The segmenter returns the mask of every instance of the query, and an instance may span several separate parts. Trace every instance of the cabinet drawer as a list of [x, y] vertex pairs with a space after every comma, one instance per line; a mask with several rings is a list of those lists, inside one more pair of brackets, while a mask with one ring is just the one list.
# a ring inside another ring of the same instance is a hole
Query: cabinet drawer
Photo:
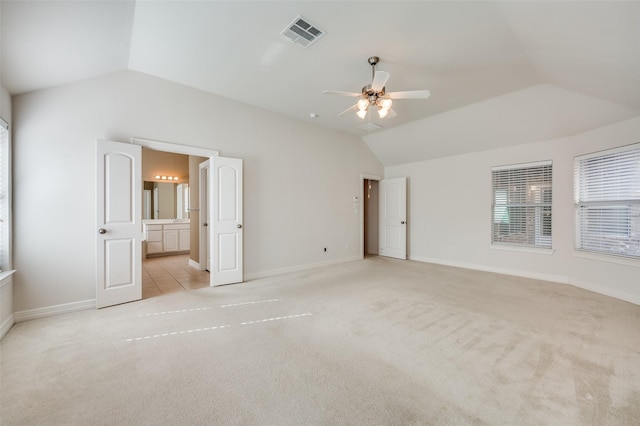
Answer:
[[191, 225], [187, 224], [167, 224], [165, 225], [164, 226], [164, 230], [180, 230], [189, 229]]
[[150, 242], [162, 242], [162, 231], [160, 230], [151, 230], [147, 232], [147, 241]]
[[148, 231], [161, 231], [163, 225], [159, 224], [157, 225], [146, 225], [147, 232]]

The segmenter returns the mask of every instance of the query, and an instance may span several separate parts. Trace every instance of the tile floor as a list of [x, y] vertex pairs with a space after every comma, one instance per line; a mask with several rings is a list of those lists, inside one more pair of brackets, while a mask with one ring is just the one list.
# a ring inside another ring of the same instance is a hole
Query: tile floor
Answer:
[[163, 256], [144, 259], [142, 265], [143, 269], [142, 274], [142, 297], [145, 299], [168, 293], [191, 290], [209, 286], [209, 272], [205, 271], [199, 271], [189, 265], [189, 254], [183, 254], [181, 255]]

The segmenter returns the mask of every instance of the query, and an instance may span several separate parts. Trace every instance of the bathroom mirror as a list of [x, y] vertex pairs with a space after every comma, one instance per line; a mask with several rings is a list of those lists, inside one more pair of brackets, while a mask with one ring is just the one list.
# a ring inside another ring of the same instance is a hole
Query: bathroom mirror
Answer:
[[143, 185], [143, 219], [189, 219], [189, 197], [188, 184], [184, 183], [156, 182], [145, 181]]

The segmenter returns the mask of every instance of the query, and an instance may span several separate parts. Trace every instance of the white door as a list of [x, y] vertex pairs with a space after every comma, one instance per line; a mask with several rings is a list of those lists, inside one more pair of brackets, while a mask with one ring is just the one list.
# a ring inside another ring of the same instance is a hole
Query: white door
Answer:
[[401, 259], [406, 259], [406, 177], [401, 178], [387, 179], [379, 182], [379, 225], [380, 223], [379, 242], [380, 246], [379, 251], [379, 255]]
[[211, 157], [209, 173], [212, 191], [209, 191], [210, 196], [210, 213], [213, 229], [210, 250], [212, 255], [211, 286], [243, 282], [243, 163], [241, 159], [218, 157]]
[[199, 176], [199, 223], [200, 227], [199, 252], [199, 262], [200, 270], [204, 270], [211, 271], [210, 266], [210, 236], [213, 228], [211, 225], [211, 219], [209, 215], [210, 206], [209, 205], [210, 196], [209, 191], [210, 186], [209, 181], [209, 159], [199, 164], [200, 175]]
[[141, 146], [111, 141], [98, 140], [96, 144], [97, 195], [96, 206], [97, 211], [96, 228], [97, 257], [96, 304], [99, 308], [141, 299], [142, 295], [141, 252], [142, 229], [141, 222], [142, 191], [141, 186]]

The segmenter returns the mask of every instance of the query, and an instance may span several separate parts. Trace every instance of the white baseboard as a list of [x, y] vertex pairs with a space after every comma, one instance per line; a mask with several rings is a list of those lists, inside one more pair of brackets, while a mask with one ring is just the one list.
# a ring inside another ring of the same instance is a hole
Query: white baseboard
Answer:
[[564, 276], [554, 275], [518, 270], [494, 267], [483, 265], [437, 259], [412, 256], [411, 255], [410, 260], [456, 267], [481, 271], [534, 279], [559, 283], [564, 284], [569, 284], [569, 278]]
[[12, 313], [0, 326], [0, 339], [2, 339], [15, 323], [14, 316]]
[[199, 263], [190, 258], [188, 262], [188, 264], [189, 266], [194, 268], [198, 270], [200, 270], [200, 266]]
[[308, 264], [294, 266], [247, 274], [245, 276], [245, 281], [269, 277], [277, 275], [300, 271], [310, 269], [326, 266], [349, 262], [357, 260], [362, 260], [360, 256], [347, 257], [349, 258], [334, 259], [326, 261]]
[[87, 300], [39, 308], [16, 312], [14, 314], [15, 322], [20, 322], [34, 319], [48, 317], [73, 312], [91, 309], [96, 309], [96, 300], [94, 299]]
[[570, 279], [569, 284], [576, 287], [593, 292], [638, 305], [640, 305], [640, 296], [614, 290], [597, 284], [576, 280]]
[[528, 271], [515, 270], [503, 268], [490, 267], [485, 265], [480, 265], [436, 259], [411, 256], [410, 260], [456, 267], [508, 275], [534, 279], [545, 281], [571, 285], [575, 287], [635, 304], [640, 306], [640, 296], [614, 290], [597, 284], [576, 280], [569, 277], [555, 275], [536, 273]]

